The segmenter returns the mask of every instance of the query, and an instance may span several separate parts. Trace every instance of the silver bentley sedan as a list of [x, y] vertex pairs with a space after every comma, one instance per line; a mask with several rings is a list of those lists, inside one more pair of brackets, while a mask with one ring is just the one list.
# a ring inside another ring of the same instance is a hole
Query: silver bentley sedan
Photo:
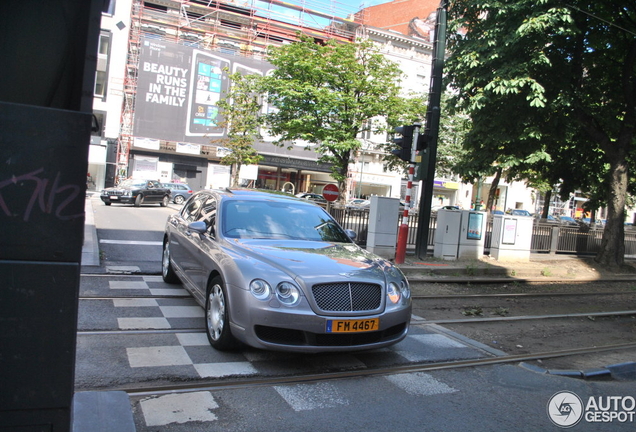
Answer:
[[321, 207], [307, 200], [249, 190], [205, 190], [194, 194], [185, 204], [181, 211], [168, 219], [163, 242], [162, 275], [167, 283], [181, 283], [205, 310], [205, 324], [210, 345], [219, 350], [233, 350], [242, 343], [261, 349], [305, 352], [324, 352], [365, 350], [389, 346], [404, 339], [408, 331], [411, 314], [411, 301], [409, 284], [403, 273], [390, 262], [361, 248], [354, 243], [355, 233], [345, 230]]

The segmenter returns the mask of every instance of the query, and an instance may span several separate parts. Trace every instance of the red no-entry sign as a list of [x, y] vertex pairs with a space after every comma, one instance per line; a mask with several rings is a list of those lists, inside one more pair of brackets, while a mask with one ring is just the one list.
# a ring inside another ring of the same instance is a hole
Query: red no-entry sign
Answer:
[[325, 199], [332, 202], [337, 200], [339, 196], [339, 190], [337, 186], [333, 184], [326, 184], [328, 185], [324, 186], [322, 194]]

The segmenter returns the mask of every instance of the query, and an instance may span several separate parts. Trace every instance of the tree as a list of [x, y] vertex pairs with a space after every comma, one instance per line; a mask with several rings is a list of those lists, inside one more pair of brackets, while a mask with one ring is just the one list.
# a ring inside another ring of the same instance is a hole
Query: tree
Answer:
[[263, 157], [259, 155], [253, 147], [254, 141], [261, 139], [260, 130], [263, 120], [260, 114], [262, 109], [261, 84], [258, 75], [242, 75], [237, 72], [230, 76], [231, 84], [230, 89], [224, 98], [220, 100], [218, 105], [222, 110], [224, 118], [219, 124], [228, 130], [226, 137], [213, 140], [214, 143], [228, 149], [228, 153], [221, 158], [221, 165], [232, 165], [232, 187], [238, 186], [240, 169], [242, 165], [257, 164]]
[[398, 80], [401, 73], [397, 65], [387, 59], [368, 41], [359, 41], [349, 44], [343, 44], [332, 40], [318, 44], [311, 38], [302, 35], [299, 41], [271, 49], [267, 59], [276, 68], [270, 76], [264, 79], [268, 101], [274, 109], [268, 117], [268, 125], [273, 135], [278, 137], [276, 143], [282, 146], [299, 139], [315, 146], [315, 151], [320, 155], [319, 162], [332, 163], [332, 176], [338, 183], [343, 198], [347, 196], [347, 185], [348, 169], [352, 153], [362, 146], [356, 136], [368, 128], [371, 120], [379, 116], [388, 116], [395, 108], [399, 89]]
[[[490, 154], [493, 160], [508, 156], [523, 160], [530, 159], [547, 161], [562, 146], [572, 148], [573, 168], [580, 171], [592, 171], [601, 178], [598, 183], [589, 185], [570, 183], [574, 187], [589, 187], [604, 194], [608, 212], [607, 223], [597, 261], [609, 267], [620, 267], [624, 261], [624, 231], [625, 207], [635, 144], [636, 112], [636, 14], [633, 0], [602, 2], [543, 0], [455, 0], [449, 11], [451, 22], [447, 71], [450, 85], [457, 91], [456, 103], [458, 108], [469, 114], [473, 121], [472, 127], [464, 143], [466, 149], [478, 155]], [[565, 181], [574, 171], [560, 172]]]

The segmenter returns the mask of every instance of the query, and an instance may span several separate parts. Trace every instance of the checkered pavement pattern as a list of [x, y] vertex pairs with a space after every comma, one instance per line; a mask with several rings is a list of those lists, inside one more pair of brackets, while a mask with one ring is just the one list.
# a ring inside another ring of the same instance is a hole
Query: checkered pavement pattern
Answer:
[[[122, 298], [99, 300], [112, 303], [107, 308], [110, 322], [116, 322], [115, 327], [129, 333], [113, 336], [113, 342], [88, 335], [78, 337], [78, 350], [84, 354], [78, 357], [78, 381], [112, 380], [130, 373], [121, 370], [126, 367], [136, 377], [191, 380], [230, 377], [270, 376], [336, 371], [362, 370], [381, 366], [485, 357], [484, 353], [452, 337], [414, 324], [405, 340], [391, 347], [362, 353], [346, 353], [305, 356], [293, 353], [272, 352], [247, 348], [239, 352], [225, 353], [214, 350], [209, 344], [204, 329], [204, 311], [184, 289], [165, 284], [158, 276], [139, 276], [108, 280], [108, 292]], [[195, 421], [213, 421], [217, 419], [218, 402], [213, 392], [202, 391], [149, 397], [135, 401], [147, 427]], [[270, 388], [295, 412], [349, 404], [350, 397], [342, 393], [331, 383], [276, 386]], [[453, 393], [455, 389], [425, 373], [409, 373], [384, 377], [387, 383], [411, 395], [424, 396]], [[155, 330], [157, 334], [135, 334], [135, 330]], [[155, 298], [123, 298], [143, 295], [162, 296]]]

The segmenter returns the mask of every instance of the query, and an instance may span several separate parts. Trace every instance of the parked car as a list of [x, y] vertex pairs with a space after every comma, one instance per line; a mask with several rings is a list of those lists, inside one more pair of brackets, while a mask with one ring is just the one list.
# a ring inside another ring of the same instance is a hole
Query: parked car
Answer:
[[322, 204], [326, 204], [327, 200], [321, 195], [313, 193], [300, 193], [295, 195], [298, 198], [304, 199], [316, 202]]
[[577, 226], [579, 225], [577, 221], [573, 218], [568, 216], [559, 216], [558, 219], [560, 224], [568, 226]]
[[172, 200], [174, 203], [179, 205], [185, 202], [193, 193], [192, 189], [187, 184], [183, 183], [162, 183], [163, 186], [171, 190], [171, 194]]
[[524, 216], [531, 217], [532, 215], [529, 211], [521, 209], [514, 209], [510, 211], [510, 215], [515, 216]]
[[346, 206], [347, 208], [356, 209], [360, 209], [369, 208], [370, 206], [370, 201], [368, 200], [356, 198], [357, 199], [352, 199], [347, 202]]
[[123, 181], [117, 186], [102, 190], [100, 197], [107, 207], [113, 203], [132, 204], [137, 208], [142, 204], [158, 203], [163, 207], [167, 206], [170, 202], [171, 194], [170, 190], [162, 186], [160, 182], [153, 180], [142, 180], [128, 179]]
[[558, 223], [558, 221], [554, 216], [550, 215], [547, 216], [547, 218], [541, 218], [541, 213], [537, 213], [535, 216], [536, 221], [540, 223]]
[[407, 334], [411, 317], [410, 285], [403, 273], [390, 262], [359, 247], [353, 241], [354, 233], [343, 229], [323, 208], [296, 198], [248, 190], [220, 191], [205, 190], [195, 193], [184, 205], [181, 211], [168, 219], [163, 242], [162, 275], [165, 282], [181, 283], [205, 310], [205, 323], [208, 340], [215, 349], [224, 350], [235, 348], [239, 341], [251, 346], [264, 349], [304, 352], [331, 352], [373, 349], [392, 345], [402, 340]]
[[460, 210], [460, 207], [455, 205], [446, 205], [442, 206], [434, 206], [431, 208], [431, 212], [433, 213], [437, 213], [438, 210]]

